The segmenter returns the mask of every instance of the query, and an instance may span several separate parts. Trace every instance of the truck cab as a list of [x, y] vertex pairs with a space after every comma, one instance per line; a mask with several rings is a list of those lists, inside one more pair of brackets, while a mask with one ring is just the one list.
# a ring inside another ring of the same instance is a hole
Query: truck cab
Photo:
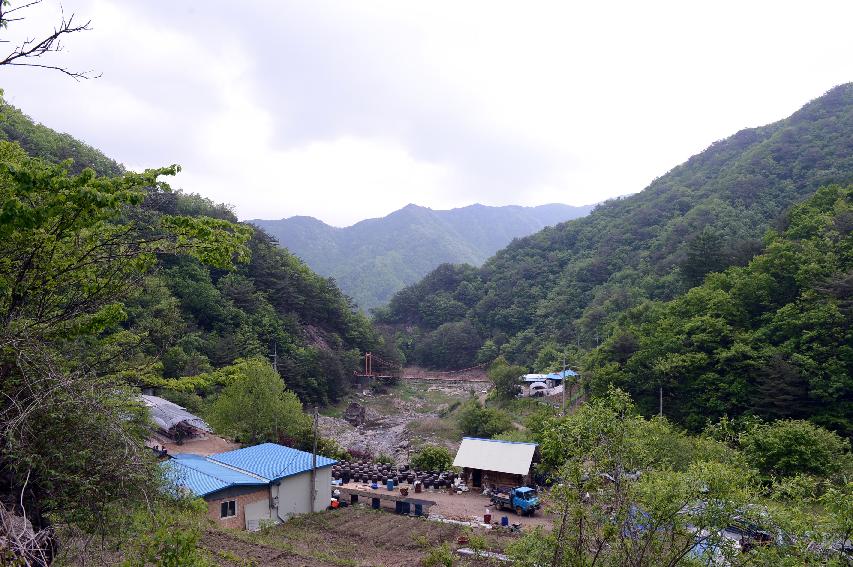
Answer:
[[501, 491], [492, 495], [492, 501], [495, 506], [502, 510], [506, 508], [512, 509], [519, 515], [533, 515], [536, 510], [540, 508], [540, 502], [535, 489], [524, 486]]

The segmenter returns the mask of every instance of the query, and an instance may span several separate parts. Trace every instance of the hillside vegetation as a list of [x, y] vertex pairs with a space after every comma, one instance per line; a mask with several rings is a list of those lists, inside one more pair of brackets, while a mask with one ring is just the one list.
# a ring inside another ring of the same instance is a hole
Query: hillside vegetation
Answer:
[[465, 263], [479, 265], [514, 238], [531, 234], [547, 226], [588, 214], [592, 206], [575, 207], [558, 204], [529, 207], [513, 206], [491, 207], [478, 204], [445, 211], [410, 205], [381, 218], [365, 220], [345, 228], [332, 227], [312, 217], [295, 217], [279, 220], [254, 220], [250, 222], [266, 231], [318, 273], [335, 279], [345, 293], [353, 298], [359, 307], [366, 310], [385, 304], [393, 294], [422, 277], [442, 263]]
[[604, 393], [610, 384], [616, 384], [630, 392], [649, 414], [658, 408], [662, 388], [664, 414], [696, 430], [723, 416], [749, 413], [769, 419], [786, 418], [808, 419], [847, 435], [853, 435], [853, 301], [853, 185], [826, 187], [787, 214], [784, 229], [767, 235], [765, 250], [745, 267], [735, 267], [709, 275], [703, 284], [668, 302], [647, 302], [627, 312], [611, 337], [588, 358], [589, 382], [598, 393]]
[[[221, 431], [250, 442], [281, 440], [303, 448], [310, 446], [310, 418], [302, 412], [302, 403], [324, 404], [340, 397], [362, 350], [381, 350], [382, 339], [332, 281], [318, 276], [261, 230], [237, 222], [230, 210], [200, 197], [172, 190], [163, 179], [178, 172], [177, 165], [138, 173], [125, 171], [93, 148], [31, 122], [18, 111], [5, 104], [3, 133], [16, 141], [0, 141], [0, 440], [0, 514], [4, 524], [26, 520], [27, 529], [16, 532], [14, 541], [4, 539], [0, 557], [9, 558], [5, 551], [45, 557], [40, 564], [50, 564], [64, 528], [114, 549], [127, 543], [139, 547], [129, 557], [153, 557], [172, 545], [193, 553], [195, 543], [173, 525], [197, 516], [198, 505], [174, 499], [162, 487], [161, 472], [151, 451], [143, 445], [152, 425], [138, 398], [141, 387], [158, 387], [158, 393], [195, 408], [204, 406]], [[255, 407], [232, 411], [249, 391], [268, 393], [254, 397]], [[320, 449], [333, 454], [337, 447], [321, 439]]]
[[764, 233], [794, 204], [814, 193], [822, 185], [853, 180], [853, 83], [836, 87], [785, 119], [770, 125], [744, 130], [710, 147], [658, 179], [640, 193], [601, 204], [587, 217], [570, 221], [513, 242], [478, 269], [467, 266], [443, 266], [394, 296], [386, 309], [377, 314], [378, 321], [400, 328], [416, 326], [414, 333], [401, 333], [400, 340], [410, 358], [439, 367], [442, 362], [417, 356], [418, 342], [462, 344], [465, 353], [452, 362], [475, 361], [474, 343], [483, 344], [482, 360], [503, 353], [510, 361], [532, 365], [543, 348], [570, 345], [588, 350], [607, 338], [608, 326], [622, 313], [646, 300], [670, 300], [703, 281], [705, 274], [744, 264], [762, 250]]

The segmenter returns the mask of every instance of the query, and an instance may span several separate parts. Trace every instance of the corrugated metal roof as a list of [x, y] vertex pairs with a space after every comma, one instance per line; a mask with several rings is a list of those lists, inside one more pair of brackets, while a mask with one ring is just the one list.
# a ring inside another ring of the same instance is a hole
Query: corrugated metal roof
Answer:
[[578, 376], [578, 373], [570, 369], [566, 369], [568, 370], [557, 372], [551, 373], [546, 376], [549, 379], [555, 379], [562, 380], [565, 376], [572, 377]]
[[162, 463], [167, 478], [177, 485], [188, 489], [198, 496], [204, 496], [232, 486], [264, 486], [268, 484], [268, 480], [254, 477], [229, 468], [200, 456], [187, 454], [178, 454], [171, 459]]
[[186, 422], [195, 428], [210, 432], [211, 428], [201, 419], [177, 404], [156, 396], [146, 395], [140, 395], [142, 402], [148, 407], [152, 420], [159, 427], [166, 432], [179, 423]]
[[537, 444], [474, 438], [466, 438], [462, 440], [453, 465], [459, 467], [465, 467], [514, 474], [526, 475], [529, 471]]
[[[209, 456], [208, 459], [263, 477], [272, 481], [303, 472], [310, 471], [312, 466], [312, 454], [273, 443], [265, 443], [263, 444]], [[317, 467], [321, 468], [333, 465], [336, 460], [317, 455]]]

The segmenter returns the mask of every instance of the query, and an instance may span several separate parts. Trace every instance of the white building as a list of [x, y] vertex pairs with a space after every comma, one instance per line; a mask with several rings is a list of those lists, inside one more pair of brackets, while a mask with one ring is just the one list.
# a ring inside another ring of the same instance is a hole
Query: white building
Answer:
[[294, 515], [327, 509], [330, 501], [331, 467], [337, 461], [317, 455], [314, 487], [311, 486], [312, 454], [273, 443], [259, 445], [204, 457], [180, 453], [162, 464], [175, 484], [204, 499], [208, 504], [209, 516], [225, 527], [256, 530], [265, 522], [279, 523]]

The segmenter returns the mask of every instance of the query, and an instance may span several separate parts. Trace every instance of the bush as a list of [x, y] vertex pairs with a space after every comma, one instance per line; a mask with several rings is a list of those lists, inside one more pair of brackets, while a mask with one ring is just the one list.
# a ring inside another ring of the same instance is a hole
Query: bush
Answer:
[[422, 561], [422, 565], [425, 567], [452, 567], [454, 562], [454, 558], [449, 545], [445, 542], [440, 546], [433, 549]]
[[452, 466], [453, 458], [450, 452], [445, 447], [433, 445], [427, 445], [411, 458], [411, 465], [417, 469], [423, 470], [440, 471], [446, 470]]
[[850, 466], [851, 458], [849, 441], [830, 431], [803, 420], [781, 420], [768, 424], [758, 424], [739, 436], [741, 448], [749, 463], [760, 471], [765, 478], [774, 477], [789, 477], [801, 474], [806, 474], [826, 477], [839, 472]]
[[376, 458], [374, 462], [382, 464], [390, 465], [394, 464], [394, 460], [392, 456], [384, 453], [380, 453]]
[[492, 439], [515, 442], [536, 442], [529, 430], [523, 430], [513, 429], [494, 436]]
[[459, 424], [461, 429], [466, 436], [485, 438], [490, 438], [513, 428], [512, 419], [504, 412], [496, 409], [483, 407], [477, 400], [472, 400], [467, 402], [459, 414]]

